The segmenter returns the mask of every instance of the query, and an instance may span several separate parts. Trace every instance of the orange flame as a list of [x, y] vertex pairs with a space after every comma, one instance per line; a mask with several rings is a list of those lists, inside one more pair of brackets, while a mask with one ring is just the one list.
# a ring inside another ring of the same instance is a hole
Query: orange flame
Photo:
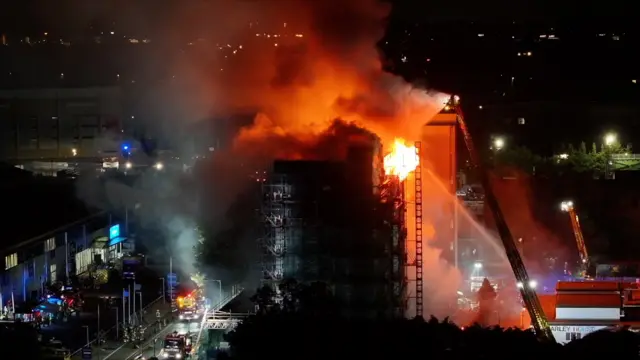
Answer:
[[397, 176], [401, 181], [406, 179], [410, 173], [414, 171], [419, 164], [419, 159], [417, 155], [415, 146], [407, 146], [405, 140], [400, 138], [396, 138], [392, 146], [392, 151], [384, 157], [384, 168], [387, 175]]

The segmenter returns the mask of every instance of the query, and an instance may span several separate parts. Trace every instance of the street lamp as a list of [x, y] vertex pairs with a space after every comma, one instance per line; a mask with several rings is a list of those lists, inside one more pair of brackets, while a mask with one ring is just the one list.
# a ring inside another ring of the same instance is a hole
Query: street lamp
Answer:
[[562, 201], [560, 205], [560, 209], [565, 212], [568, 212], [573, 209], [573, 202], [571, 201]]
[[500, 137], [496, 137], [493, 141], [493, 145], [494, 149], [499, 151], [499, 150], [503, 149], [505, 145], [505, 141], [504, 138]]
[[617, 143], [617, 135], [614, 133], [607, 133], [604, 137], [604, 142], [606, 146], [611, 146]]
[[142, 293], [143, 292], [139, 291], [135, 293], [138, 295], [139, 295], [139, 300], [140, 298], [139, 305], [139, 324], [142, 324], [143, 316], [142, 298]]
[[166, 297], [165, 282], [165, 278], [163, 277], [158, 278], [162, 281], [162, 296], [163, 304], [166, 304]]

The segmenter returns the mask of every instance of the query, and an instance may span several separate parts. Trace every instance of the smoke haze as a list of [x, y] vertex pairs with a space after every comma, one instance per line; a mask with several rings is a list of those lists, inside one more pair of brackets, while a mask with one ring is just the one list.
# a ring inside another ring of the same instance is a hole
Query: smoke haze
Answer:
[[[106, 197], [95, 196], [96, 181], [85, 179], [79, 186], [79, 194], [90, 203], [106, 208], [126, 204], [137, 209], [135, 215], [140, 221], [161, 224], [169, 248], [185, 271], [193, 271], [192, 248], [198, 241], [195, 225], [204, 218], [218, 233], [234, 225], [227, 214], [238, 195], [250, 185], [247, 175], [276, 158], [334, 159], [343, 157], [346, 142], [376, 135], [387, 145], [397, 136], [410, 142], [420, 140], [423, 125], [439, 111], [448, 98], [445, 94], [415, 88], [400, 78], [382, 71], [376, 43], [382, 38], [389, 5], [375, 0], [252, 0], [215, 0], [209, 1], [175, 2], [176, 6], [158, 5], [158, 14], [136, 24], [147, 8], [135, 2], [121, 3], [122, 19], [136, 32], [143, 26], [154, 29], [161, 42], [177, 41], [193, 33], [204, 39], [184, 45], [182, 50], [156, 60], [177, 76], [170, 85], [149, 89], [136, 106], [150, 113], [144, 125], [162, 135], [187, 159], [194, 157], [193, 136], [202, 132], [201, 124], [242, 112], [255, 114], [252, 124], [232, 125], [228, 134], [212, 134], [211, 143], [218, 137], [226, 136], [232, 139], [230, 148], [216, 147], [213, 157], [200, 165], [197, 179], [185, 186], [183, 175], [143, 175], [132, 184], [107, 182], [104, 186]], [[460, 280], [449, 265], [441, 262], [438, 250], [425, 252], [425, 272], [430, 299], [440, 297], [438, 288], [450, 295], [456, 293], [450, 289]], [[80, 14], [93, 18], [107, 9], [85, 2]], [[246, 246], [255, 246], [253, 238], [247, 232], [234, 234], [234, 239]]]

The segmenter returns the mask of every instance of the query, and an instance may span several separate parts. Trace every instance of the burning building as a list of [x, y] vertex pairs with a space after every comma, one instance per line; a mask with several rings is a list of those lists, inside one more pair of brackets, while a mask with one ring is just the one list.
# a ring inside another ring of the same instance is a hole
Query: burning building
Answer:
[[376, 142], [369, 144], [349, 145], [345, 160], [333, 161], [282, 160], [274, 162], [270, 175], [262, 181], [262, 206], [261, 215], [265, 231], [259, 241], [262, 248], [262, 282], [276, 288], [283, 279], [293, 279], [303, 283], [322, 282], [329, 285], [344, 315], [362, 317], [403, 317], [405, 309], [405, 247], [406, 237], [404, 201], [401, 177], [385, 175], [381, 146]]

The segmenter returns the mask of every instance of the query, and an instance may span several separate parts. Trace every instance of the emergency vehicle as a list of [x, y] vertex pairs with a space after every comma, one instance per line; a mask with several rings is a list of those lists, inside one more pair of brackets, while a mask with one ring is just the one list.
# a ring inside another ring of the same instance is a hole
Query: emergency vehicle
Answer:
[[201, 299], [200, 290], [194, 290], [186, 294], [178, 296], [176, 300], [176, 304], [178, 309], [179, 319], [182, 320], [195, 320], [199, 319], [202, 315], [202, 311], [203, 309]]
[[190, 334], [179, 334], [176, 332], [167, 335], [164, 340], [162, 349], [160, 353], [160, 358], [169, 359], [181, 359], [190, 356], [192, 348], [192, 340]]

